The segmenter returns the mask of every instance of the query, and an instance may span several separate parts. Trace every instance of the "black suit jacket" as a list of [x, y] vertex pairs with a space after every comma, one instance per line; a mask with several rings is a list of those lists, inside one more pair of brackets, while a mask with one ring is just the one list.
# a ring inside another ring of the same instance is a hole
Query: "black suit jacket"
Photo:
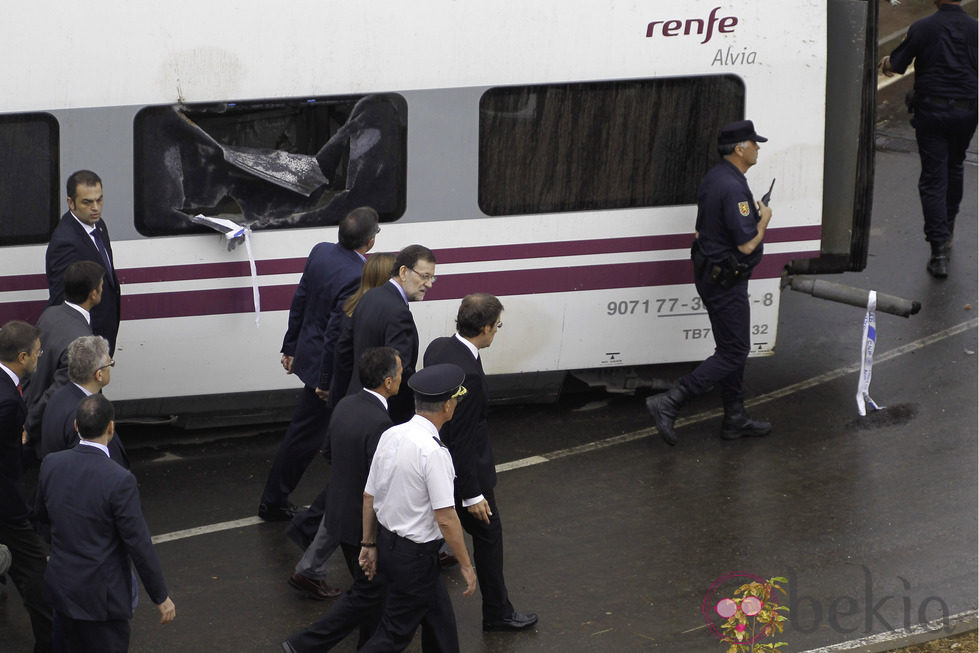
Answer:
[[[64, 302], [63, 276], [66, 269], [70, 264], [80, 260], [89, 260], [106, 267], [102, 256], [92, 240], [76, 218], [69, 211], [64, 214], [52, 235], [46, 251], [46, 272], [49, 289], [49, 305], [54, 306]], [[104, 220], [100, 219], [96, 226], [101, 235], [112, 264], [112, 270], [105, 275], [101, 302], [91, 312], [93, 333], [105, 337], [110, 343], [110, 352], [114, 353], [120, 318], [120, 284], [116, 271], [109, 236]]]
[[51, 453], [42, 461], [39, 480], [38, 503], [39, 518], [51, 523], [51, 554], [44, 577], [48, 596], [54, 609], [74, 619], [97, 621], [132, 618], [132, 587], [131, 560], [151, 600], [157, 604], [162, 603], [168, 595], [158, 560], [143, 516], [135, 477], [95, 447], [79, 444], [73, 449]]
[[28, 408], [28, 417], [24, 425], [34, 440], [40, 436], [40, 426], [46, 403], [57, 388], [69, 382], [67, 371], [67, 347], [75, 339], [82, 336], [93, 335], [89, 324], [79, 311], [62, 303], [55, 306], [49, 306], [42, 312], [36, 326], [41, 329], [41, 347], [44, 353], [39, 359], [37, 368], [25, 382], [24, 398]]
[[394, 424], [388, 413], [376, 397], [363, 389], [342, 399], [337, 405], [330, 420], [324, 453], [331, 461], [331, 475], [325, 514], [327, 531], [344, 543], [356, 545], [361, 541], [363, 494], [372, 459], [381, 434]]
[[[41, 458], [53, 452], [74, 448], [80, 439], [74, 424], [76, 409], [79, 403], [87, 394], [73, 382], [68, 382], [51, 394], [44, 411], [41, 427], [41, 443], [40, 452]], [[117, 430], [114, 438], [108, 444], [111, 458], [126, 469], [130, 469], [129, 459]]]
[[465, 398], [456, 407], [452, 420], [442, 427], [440, 437], [450, 450], [456, 474], [455, 489], [458, 500], [470, 499], [493, 489], [497, 480], [493, 453], [489, 437], [487, 417], [488, 401], [484, 374], [480, 360], [474, 357], [469, 349], [455, 337], [436, 338], [427, 348], [424, 357], [424, 366], [446, 363], [458, 365], [465, 373], [464, 387], [468, 390]]
[[28, 518], [29, 513], [23, 487], [22, 446], [21, 439], [24, 421], [26, 417], [26, 406], [15, 384], [5, 371], [0, 368], [0, 521], [11, 523], [22, 522]]
[[281, 351], [288, 356], [294, 356], [293, 371], [307, 386], [329, 389], [333, 365], [333, 353], [340, 330], [343, 303], [359, 286], [364, 262], [356, 252], [331, 243], [319, 243], [310, 252], [302, 277], [292, 300], [287, 328]]
[[[345, 362], [338, 361], [338, 365], [347, 365], [351, 372], [345, 395], [350, 394], [362, 388], [357, 370], [357, 363], [362, 353], [368, 348], [380, 346], [391, 346], [399, 352], [403, 368], [402, 384], [399, 394], [389, 400], [389, 411], [394, 422], [401, 423], [409, 420], [414, 413], [414, 397], [407, 383], [414, 371], [417, 360], [419, 347], [417, 330], [407, 303], [390, 280], [379, 287], [369, 290], [360, 300], [354, 312], [349, 336], [342, 335], [337, 347], [337, 355], [346, 357]], [[349, 337], [349, 343], [343, 340]]]

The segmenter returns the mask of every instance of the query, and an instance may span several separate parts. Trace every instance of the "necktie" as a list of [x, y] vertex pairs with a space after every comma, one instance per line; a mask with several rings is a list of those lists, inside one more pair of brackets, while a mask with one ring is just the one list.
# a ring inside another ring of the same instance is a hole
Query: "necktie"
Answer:
[[106, 269], [111, 279], [112, 264], [106, 248], [103, 243], [101, 230], [97, 227], [92, 233], [92, 236], [96, 246], [102, 257], [106, 265]]
[[23, 397], [23, 393], [22, 384], [20, 383], [17, 384], [17, 389], [21, 396]]

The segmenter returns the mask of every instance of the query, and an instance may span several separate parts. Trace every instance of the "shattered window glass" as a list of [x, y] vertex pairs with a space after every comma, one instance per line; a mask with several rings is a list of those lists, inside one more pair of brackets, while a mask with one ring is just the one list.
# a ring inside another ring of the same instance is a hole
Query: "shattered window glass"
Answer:
[[403, 97], [392, 94], [288, 100], [149, 107], [139, 112], [135, 120], [135, 222], [138, 230], [147, 237], [201, 231], [189, 218], [197, 214], [226, 219], [257, 229], [324, 226], [336, 225], [352, 208], [372, 205], [385, 223], [398, 219], [404, 213], [407, 107]]

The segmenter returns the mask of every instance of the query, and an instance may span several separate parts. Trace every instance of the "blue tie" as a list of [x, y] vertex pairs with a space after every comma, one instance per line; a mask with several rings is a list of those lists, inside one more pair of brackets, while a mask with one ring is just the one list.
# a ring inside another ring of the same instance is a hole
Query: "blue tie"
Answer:
[[111, 279], [112, 268], [112, 264], [107, 251], [102, 241], [101, 232], [98, 227], [91, 233], [96, 246], [102, 257], [106, 265], [106, 269]]

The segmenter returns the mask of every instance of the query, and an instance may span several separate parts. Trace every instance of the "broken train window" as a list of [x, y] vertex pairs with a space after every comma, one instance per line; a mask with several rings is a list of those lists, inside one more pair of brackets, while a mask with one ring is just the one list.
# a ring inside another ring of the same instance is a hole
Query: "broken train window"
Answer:
[[134, 220], [138, 231], [146, 236], [171, 235], [205, 230], [189, 221], [196, 214], [224, 218], [258, 229], [336, 225], [350, 209], [366, 205], [376, 208], [383, 222], [395, 221], [404, 213], [406, 169], [406, 102], [396, 94], [369, 95], [269, 101], [156, 106], [142, 109], [135, 118]]

